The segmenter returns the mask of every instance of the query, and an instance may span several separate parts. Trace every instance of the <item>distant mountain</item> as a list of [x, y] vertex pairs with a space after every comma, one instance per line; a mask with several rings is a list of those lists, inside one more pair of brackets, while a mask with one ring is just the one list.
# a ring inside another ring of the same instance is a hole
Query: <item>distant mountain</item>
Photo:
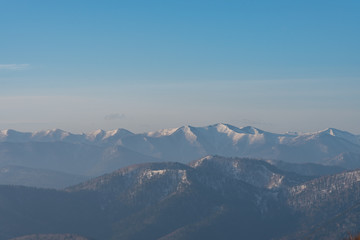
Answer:
[[51, 142], [43, 142], [32, 141], [28, 142], [0, 142], [0, 167], [5, 167], [11, 165], [19, 166], [36, 169], [44, 169], [79, 175], [97, 176], [131, 164], [134, 162], [150, 162], [158, 160], [150, 156], [146, 156], [119, 145], [103, 146], [91, 145], [84, 143], [74, 143], [57, 141]]
[[264, 161], [244, 158], [228, 158], [209, 156], [186, 165], [181, 163], [171, 162], [146, 163], [127, 167], [69, 188], [64, 191], [47, 190], [22, 187], [0, 186], [0, 240], [26, 235], [59, 233], [57, 234], [73, 233], [93, 239], [121, 239], [125, 240], [136, 239], [231, 239], [281, 239], [285, 240], [300, 239], [341, 239], [349, 232], [357, 231], [360, 213], [360, 174], [358, 170], [317, 178], [284, 171]]
[[5, 185], [20, 185], [33, 187], [50, 188], [61, 189], [69, 186], [74, 185], [89, 179], [89, 177], [84, 177], [86, 176], [68, 174], [56, 171], [47, 170], [39, 169], [35, 169], [23, 167], [13, 166], [7, 166], [5, 167], [0, 167], [0, 184]]
[[[225, 124], [220, 123], [204, 127], [197, 127], [187, 126], [171, 129], [165, 129], [153, 132], [139, 134], [135, 134], [125, 129], [118, 129], [110, 131], [97, 130], [87, 134], [74, 134], [58, 129], [28, 133], [24, 133], [13, 130], [4, 130], [0, 132], [0, 142], [20, 143], [33, 142], [55, 142], [78, 143], [90, 145], [105, 146], [122, 146], [144, 155], [168, 161], [176, 161], [185, 162], [203, 157], [208, 155], [235, 156], [282, 160], [290, 162], [336, 163], [338, 163], [334, 160], [347, 153], [352, 154], [360, 154], [360, 136], [332, 128], [329, 128], [322, 131], [311, 133], [291, 133], [279, 134], [267, 132], [250, 126], [241, 128]], [[338, 164], [347, 164], [343, 162]]]
[[[331, 163], [330, 159], [336, 158], [342, 154], [347, 153], [360, 154], [360, 145], [357, 137], [352, 134], [333, 129], [328, 129], [319, 132], [302, 134], [277, 134], [271, 133], [252, 127], [239, 128], [225, 124], [210, 125], [212, 126], [198, 128], [189, 126], [166, 131], [166, 135], [162, 131], [149, 134], [144, 138], [149, 146], [143, 149], [135, 148], [130, 141], [122, 140], [122, 145], [132, 149], [147, 154], [170, 160], [184, 162], [185, 159], [196, 159], [208, 155], [218, 155], [232, 157], [246, 157], [281, 160], [289, 162], [300, 163], [310, 162], [322, 164]], [[347, 167], [347, 159], [344, 159], [339, 165]], [[358, 159], [357, 167], [359, 167], [360, 159]]]
[[320, 164], [310, 163], [292, 163], [281, 161], [267, 161], [271, 164], [284, 171], [292, 172], [296, 173], [300, 175], [311, 176], [318, 176], [332, 175], [338, 173], [340, 173], [346, 171], [346, 169], [338, 166], [334, 166], [330, 165], [330, 166]]
[[[182, 127], [138, 134], [133, 133], [125, 129], [118, 129], [110, 131], [97, 130], [87, 134], [75, 134], [57, 129], [28, 133], [24, 133], [13, 130], [0, 130], [0, 167], [14, 165], [37, 169], [44, 169], [79, 175], [96, 176], [113, 171], [119, 168], [138, 163], [163, 161], [179, 162], [186, 163], [210, 155], [216, 155], [228, 157], [245, 157], [299, 164], [307, 163], [332, 166], [345, 169], [353, 169], [360, 168], [360, 136], [332, 128], [312, 133], [289, 133], [279, 134], [267, 132], [250, 126], [240, 128], [226, 124], [221, 123], [204, 127], [183, 126]], [[306, 171], [311, 169], [300, 165], [297, 169]], [[311, 173], [304, 172], [300, 174], [311, 175]]]

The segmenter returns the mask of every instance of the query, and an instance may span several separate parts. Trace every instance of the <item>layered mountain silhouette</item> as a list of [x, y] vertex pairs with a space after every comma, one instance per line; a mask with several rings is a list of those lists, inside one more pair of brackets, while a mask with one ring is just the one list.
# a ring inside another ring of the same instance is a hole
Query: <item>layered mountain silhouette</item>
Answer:
[[[274, 163], [278, 161], [295, 164], [310, 163], [319, 165], [307, 165], [309, 175], [313, 170], [315, 174], [322, 173], [311, 169], [316, 168], [324, 169], [321, 165], [330, 166], [340, 169], [354, 169], [360, 167], [360, 136], [332, 128], [312, 133], [291, 133], [279, 134], [267, 132], [250, 126], [240, 128], [222, 123], [203, 127], [184, 126], [179, 128], [165, 129], [159, 131], [136, 134], [124, 129], [118, 129], [110, 131], [99, 130], [86, 134], [75, 134], [57, 129], [30, 133], [25, 133], [12, 130], [6, 130], [0, 131], [0, 167], [15, 166], [43, 170], [50, 170], [75, 175], [94, 177], [132, 164], [161, 161], [186, 163], [210, 155], [217, 155], [229, 157], [248, 157], [268, 160]], [[59, 182], [58, 186], [64, 184]]]
[[85, 176], [69, 174], [56, 171], [39, 169], [35, 169], [23, 167], [15, 166], [0, 167], [0, 183], [6, 185], [19, 185], [35, 187], [61, 189], [66, 187], [72, 185], [82, 182], [90, 178]]
[[91, 239], [241, 239], [341, 239], [350, 232], [358, 231], [360, 204], [360, 170], [348, 171], [323, 177], [303, 176], [293, 172], [284, 171], [265, 161], [247, 158], [227, 158], [216, 156], [208, 156], [187, 164], [172, 162], [145, 163], [126, 167], [60, 191], [16, 186], [0, 186], [0, 239], [6, 239], [37, 234], [73, 234]]

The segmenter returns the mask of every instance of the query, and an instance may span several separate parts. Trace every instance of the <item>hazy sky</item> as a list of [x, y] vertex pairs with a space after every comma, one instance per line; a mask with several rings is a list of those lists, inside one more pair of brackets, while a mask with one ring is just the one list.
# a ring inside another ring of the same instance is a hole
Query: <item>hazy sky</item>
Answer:
[[202, 126], [219, 122], [229, 123], [240, 127], [250, 125], [273, 132], [321, 130], [330, 126], [360, 134], [360, 1], [280, 0], [219, 1], [204, 0], [124, 1], [58, 0], [0, 0], [0, 129], [11, 128], [24, 131], [57, 128], [78, 132], [102, 129], [126, 128], [138, 132], [185, 125]]

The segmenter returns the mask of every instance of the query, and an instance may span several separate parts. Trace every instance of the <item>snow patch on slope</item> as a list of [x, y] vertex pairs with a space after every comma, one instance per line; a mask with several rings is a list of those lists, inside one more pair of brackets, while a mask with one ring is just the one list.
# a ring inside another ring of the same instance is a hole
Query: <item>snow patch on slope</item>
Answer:
[[157, 131], [150, 132], [146, 133], [146, 136], [150, 137], [154, 137], [156, 138], [165, 136], [169, 136], [171, 135], [179, 129], [180, 128], [172, 128], [168, 129], [164, 129]]

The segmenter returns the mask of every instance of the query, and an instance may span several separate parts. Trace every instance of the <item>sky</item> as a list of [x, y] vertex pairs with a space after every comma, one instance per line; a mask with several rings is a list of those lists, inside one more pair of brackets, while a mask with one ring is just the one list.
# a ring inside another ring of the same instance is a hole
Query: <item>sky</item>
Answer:
[[239, 127], [251, 125], [272, 132], [298, 131], [302, 132], [315, 131], [333, 127], [360, 135], [360, 0], [337, 1], [279, 0], [218, 1], [206, 0], [133, 0], [129, 1], [57, 0], [0, 0], [0, 129], [14, 129], [22, 131], [33, 131], [56, 128], [79, 133], [100, 129], [126, 128], [136, 133], [186, 125], [204, 126], [221, 122], [232, 124]]

